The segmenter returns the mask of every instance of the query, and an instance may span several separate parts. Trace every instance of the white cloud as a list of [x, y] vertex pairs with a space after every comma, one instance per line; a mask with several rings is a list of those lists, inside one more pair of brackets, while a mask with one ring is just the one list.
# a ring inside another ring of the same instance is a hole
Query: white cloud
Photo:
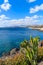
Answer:
[[41, 16], [35, 15], [31, 18], [37, 19]]
[[9, 4], [8, 0], [4, 0], [4, 2], [1, 6], [0, 4], [1, 9], [5, 10], [6, 11], [10, 9], [11, 5], [12, 4]]
[[0, 27], [7, 27], [18, 26], [22, 26], [33, 25], [38, 24], [43, 21], [43, 16], [40, 16], [36, 15], [29, 17], [31, 16], [27, 16], [23, 19], [11, 19], [6, 16], [3, 14], [4, 15], [0, 15]]
[[10, 18], [6, 17], [4, 14], [0, 16], [0, 20], [5, 20]]
[[30, 13], [35, 13], [41, 10], [43, 10], [43, 4], [39, 5], [38, 5], [33, 8], [30, 8]]
[[34, 2], [37, 0], [28, 0], [28, 2], [31, 2], [29, 3]]
[[5, 3], [9, 1], [8, 0], [4, 0]]
[[10, 9], [11, 5], [8, 3], [3, 4], [1, 5], [1, 9], [5, 10], [6, 11]]

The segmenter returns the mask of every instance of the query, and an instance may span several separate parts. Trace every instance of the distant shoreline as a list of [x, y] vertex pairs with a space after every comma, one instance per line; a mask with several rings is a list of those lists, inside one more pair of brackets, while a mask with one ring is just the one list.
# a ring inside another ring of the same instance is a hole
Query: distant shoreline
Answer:
[[30, 29], [36, 30], [43, 31], [43, 28], [32, 28]]
[[36, 30], [43, 31], [43, 26], [28, 26], [28, 28], [30, 28], [34, 30]]

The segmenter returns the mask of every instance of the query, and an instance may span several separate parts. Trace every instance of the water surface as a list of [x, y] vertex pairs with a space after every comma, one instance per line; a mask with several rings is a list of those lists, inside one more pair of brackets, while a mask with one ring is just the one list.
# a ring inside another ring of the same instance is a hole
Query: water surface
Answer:
[[27, 28], [20, 28], [22, 27], [18, 28], [20, 27], [17, 27], [13, 28], [3, 28], [1, 29], [0, 27], [0, 55], [1, 57], [4, 52], [5, 52], [5, 53], [10, 51], [11, 49], [15, 48], [19, 48], [20, 47], [20, 43], [24, 40], [26, 39], [29, 40], [30, 38], [30, 36], [37, 37], [35, 36], [39, 36], [41, 41], [42, 39], [43, 41], [43, 32], [35, 30], [34, 30]]

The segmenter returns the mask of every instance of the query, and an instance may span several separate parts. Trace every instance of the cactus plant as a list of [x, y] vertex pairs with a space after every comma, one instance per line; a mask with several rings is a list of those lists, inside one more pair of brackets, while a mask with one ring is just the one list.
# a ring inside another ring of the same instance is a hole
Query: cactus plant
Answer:
[[[31, 64], [31, 65], [37, 65], [38, 43], [39, 42], [39, 38], [38, 37], [32, 38], [32, 37], [30, 37], [30, 41], [28, 41], [26, 40], [21, 43], [21, 49], [22, 51], [26, 56]], [[22, 47], [24, 50], [22, 50]], [[25, 51], [23, 52], [23, 51]], [[25, 53], [24, 52], [25, 52]]]

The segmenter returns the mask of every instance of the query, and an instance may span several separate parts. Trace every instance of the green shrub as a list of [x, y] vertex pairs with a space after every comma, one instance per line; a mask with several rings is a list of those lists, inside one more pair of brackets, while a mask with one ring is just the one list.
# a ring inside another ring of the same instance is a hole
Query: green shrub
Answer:
[[31, 64], [32, 65], [37, 65], [37, 61], [38, 51], [38, 46], [39, 38], [38, 37], [34, 38], [32, 38], [31, 36], [30, 41], [28, 41], [26, 40], [21, 43], [21, 47], [20, 47], [23, 54], [24, 52], [24, 56], [25, 54], [27, 58]]

